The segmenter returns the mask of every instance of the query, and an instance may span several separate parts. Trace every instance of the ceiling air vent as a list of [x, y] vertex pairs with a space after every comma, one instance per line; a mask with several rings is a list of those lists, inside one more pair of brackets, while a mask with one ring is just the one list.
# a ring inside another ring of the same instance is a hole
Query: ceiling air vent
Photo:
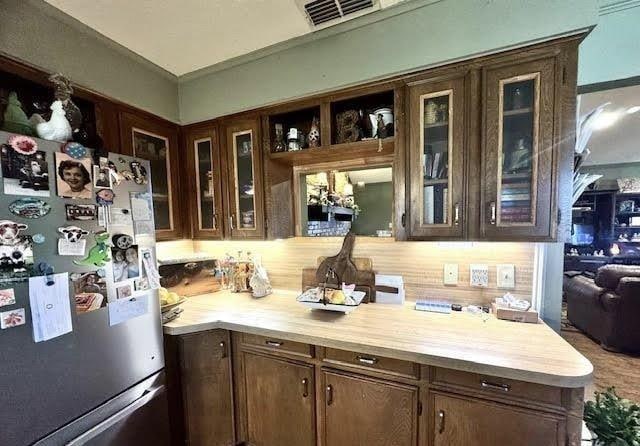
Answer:
[[380, 9], [379, 0], [297, 0], [299, 7], [303, 10], [306, 17], [314, 28], [322, 28], [336, 24], [374, 11]]

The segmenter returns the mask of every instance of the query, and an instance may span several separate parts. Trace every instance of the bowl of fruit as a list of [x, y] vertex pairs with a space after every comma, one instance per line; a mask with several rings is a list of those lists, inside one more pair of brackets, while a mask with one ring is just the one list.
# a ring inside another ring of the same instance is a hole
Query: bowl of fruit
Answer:
[[347, 314], [356, 309], [361, 303], [366, 294], [365, 292], [354, 290], [355, 286], [344, 286], [340, 289], [334, 289], [321, 287], [311, 288], [307, 290], [297, 297], [297, 301], [308, 308], [340, 312]]
[[159, 290], [159, 295], [161, 310], [163, 313], [181, 304], [186, 301], [186, 297], [181, 297], [175, 292], [171, 292], [162, 286]]

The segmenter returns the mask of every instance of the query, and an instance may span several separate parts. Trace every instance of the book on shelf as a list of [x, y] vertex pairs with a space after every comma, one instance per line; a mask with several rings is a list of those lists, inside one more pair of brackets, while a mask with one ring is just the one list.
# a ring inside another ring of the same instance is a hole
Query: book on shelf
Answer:
[[504, 201], [517, 201], [530, 200], [531, 198], [530, 194], [526, 193], [520, 194], [504, 194], [504, 192], [501, 196], [501, 200]]
[[434, 200], [434, 186], [428, 186], [424, 188], [423, 201], [424, 224], [434, 224], [434, 208], [433, 204]]

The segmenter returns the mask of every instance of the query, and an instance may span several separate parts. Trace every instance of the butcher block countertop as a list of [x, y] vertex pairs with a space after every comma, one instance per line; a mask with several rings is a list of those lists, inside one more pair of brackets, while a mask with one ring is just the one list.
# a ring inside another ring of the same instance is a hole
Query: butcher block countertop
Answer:
[[184, 309], [179, 318], [164, 325], [164, 332], [169, 335], [179, 335], [215, 329], [221, 329], [280, 338], [286, 340], [382, 356], [424, 364], [561, 387], [583, 387], [591, 381], [593, 368], [590, 362], [545, 324], [529, 324], [499, 320], [491, 315], [482, 316], [465, 313], [440, 314], [413, 310], [413, 302], [405, 305], [363, 304], [348, 315], [320, 310], [311, 310], [296, 302], [296, 293], [289, 291], [276, 291], [271, 295], [257, 300], [247, 293], [235, 293], [221, 291], [190, 298], [180, 306]]

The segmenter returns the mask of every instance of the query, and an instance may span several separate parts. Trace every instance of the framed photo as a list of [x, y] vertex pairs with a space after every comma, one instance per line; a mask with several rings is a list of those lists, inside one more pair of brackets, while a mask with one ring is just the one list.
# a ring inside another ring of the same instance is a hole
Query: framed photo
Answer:
[[109, 167], [102, 167], [94, 164], [93, 169], [93, 184], [94, 188], [99, 189], [112, 189], [112, 180]]
[[21, 153], [15, 150], [9, 144], [3, 144], [0, 149], [0, 158], [2, 165], [3, 188], [5, 194], [10, 195], [23, 195], [35, 197], [50, 197], [48, 164], [46, 151], [36, 151], [31, 154]]
[[112, 257], [114, 282], [121, 282], [130, 279], [136, 279], [140, 277], [140, 260], [138, 246], [136, 245], [132, 245], [126, 249], [116, 248], [117, 247], [112, 248]]
[[624, 200], [619, 203], [619, 209], [618, 209], [620, 213], [629, 213], [634, 212], [635, 208], [635, 204], [634, 200]]
[[55, 153], [56, 176], [57, 192], [58, 196], [65, 198], [70, 198], [89, 199], [93, 198], [91, 184], [92, 186], [92, 163], [90, 158], [80, 159], [75, 159], [64, 153], [60, 152]]
[[73, 286], [76, 311], [78, 314], [92, 311], [107, 306], [107, 287], [105, 279], [96, 271], [79, 274], [71, 278]]
[[128, 298], [132, 296], [132, 289], [131, 284], [128, 284], [117, 287], [116, 290], [117, 299], [124, 299]]

